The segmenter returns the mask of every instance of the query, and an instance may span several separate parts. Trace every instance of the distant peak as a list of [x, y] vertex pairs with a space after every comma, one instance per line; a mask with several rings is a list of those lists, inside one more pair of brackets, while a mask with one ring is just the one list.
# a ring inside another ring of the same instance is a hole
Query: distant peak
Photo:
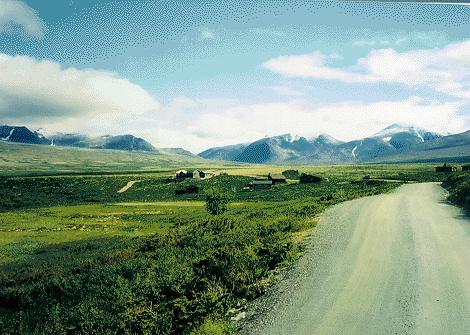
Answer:
[[321, 133], [321, 134], [311, 139], [311, 141], [315, 141], [320, 142], [333, 144], [337, 145], [345, 142], [338, 140], [330, 135], [326, 133]]
[[373, 136], [381, 136], [399, 133], [399, 132], [414, 131], [419, 128], [417, 128], [413, 126], [407, 126], [400, 124], [393, 124], [389, 126], [374, 134]]
[[298, 135], [294, 135], [289, 133], [288, 134], [284, 134], [277, 137], [280, 138], [288, 142], [293, 142], [298, 140], [302, 137]]
[[383, 129], [384, 130], [395, 129], [399, 129], [410, 128], [412, 127], [408, 127], [401, 124], [393, 124]]

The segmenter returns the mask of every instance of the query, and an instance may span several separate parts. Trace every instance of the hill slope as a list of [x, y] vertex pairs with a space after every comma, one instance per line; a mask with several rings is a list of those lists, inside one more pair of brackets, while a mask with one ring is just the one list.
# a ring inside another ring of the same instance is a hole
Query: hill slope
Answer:
[[152, 153], [102, 149], [98, 150], [92, 149], [28, 144], [0, 141], [0, 176], [27, 175], [38, 175], [78, 173], [122, 172], [171, 171], [183, 168], [197, 168], [206, 169], [218, 166], [243, 166], [247, 164], [231, 162], [208, 160], [198, 157], [158, 152]]

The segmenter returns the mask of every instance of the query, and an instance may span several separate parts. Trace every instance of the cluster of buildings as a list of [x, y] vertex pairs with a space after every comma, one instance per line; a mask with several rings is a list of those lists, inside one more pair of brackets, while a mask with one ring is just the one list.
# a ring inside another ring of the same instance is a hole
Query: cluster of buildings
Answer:
[[[251, 190], [264, 189], [269, 189], [272, 185], [286, 184], [287, 182], [286, 176], [282, 175], [278, 175], [268, 174], [268, 178], [256, 178], [251, 182], [249, 186]], [[299, 183], [317, 183], [323, 181], [328, 181], [328, 178], [322, 178], [302, 173], [299, 178]]]
[[[447, 165], [447, 163], [445, 163], [441, 166], [439, 166], [435, 167], [436, 172], [454, 172], [458, 171], [458, 167], [456, 166]], [[462, 165], [461, 168], [462, 171], [469, 171], [470, 169], [470, 164], [465, 164], [467, 165]]]
[[216, 174], [212, 171], [206, 171], [196, 170], [192, 171], [180, 170], [176, 172], [175, 177], [175, 182], [180, 182], [184, 181], [188, 179], [197, 179], [201, 180], [204, 179], [208, 179], [216, 176]]
[[[287, 177], [283, 174], [270, 174], [265, 178], [257, 177], [249, 183], [248, 188], [252, 190], [269, 189], [273, 186], [287, 183]], [[176, 183], [183, 182], [189, 180], [202, 180], [211, 178], [217, 175], [212, 171], [206, 171], [198, 170], [190, 171], [184, 170], [180, 170], [175, 173], [173, 180]], [[296, 172], [300, 183], [315, 183], [323, 181], [329, 181], [326, 179], [306, 174], [305, 173], [299, 174], [298, 171], [293, 171]], [[198, 188], [196, 191], [195, 186], [191, 186], [184, 190], [177, 190], [175, 194], [194, 193], [198, 193]], [[228, 174], [223, 172], [219, 175], [226, 175]]]

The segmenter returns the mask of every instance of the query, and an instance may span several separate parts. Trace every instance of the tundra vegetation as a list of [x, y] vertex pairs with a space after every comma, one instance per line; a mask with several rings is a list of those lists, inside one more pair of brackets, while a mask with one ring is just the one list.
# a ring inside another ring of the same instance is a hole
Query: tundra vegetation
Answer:
[[442, 186], [449, 191], [449, 200], [461, 207], [468, 212], [470, 212], [470, 171], [469, 170], [456, 174], [452, 174], [443, 182]]
[[[432, 165], [363, 165], [358, 166], [323, 166], [298, 168], [303, 172], [330, 179], [319, 183], [278, 185], [269, 190], [249, 191], [244, 188], [255, 175], [265, 175], [269, 172], [278, 173], [275, 167], [223, 169], [230, 174], [204, 180], [186, 181], [184, 186], [199, 186], [200, 193], [174, 194], [181, 185], [168, 182], [168, 177], [160, 174], [38, 176], [34, 177], [4, 177], [0, 179], [0, 240], [0, 334], [228, 334], [236, 331], [230, 320], [248, 301], [262, 294], [275, 280], [275, 272], [296, 260], [302, 250], [302, 237], [316, 225], [315, 219], [324, 209], [341, 201], [390, 191], [405, 181], [441, 181], [449, 177], [448, 182], [461, 181], [468, 188], [468, 173], [434, 173]], [[116, 192], [132, 180], [140, 180], [125, 192]], [[450, 193], [461, 194], [459, 185]], [[364, 175], [370, 175], [372, 179], [363, 179]]]

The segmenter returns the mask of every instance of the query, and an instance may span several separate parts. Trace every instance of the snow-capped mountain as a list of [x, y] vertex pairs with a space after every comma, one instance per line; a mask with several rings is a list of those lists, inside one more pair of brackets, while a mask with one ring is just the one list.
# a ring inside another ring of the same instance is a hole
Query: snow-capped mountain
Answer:
[[0, 127], [0, 141], [34, 144], [65, 146], [99, 149], [110, 149], [134, 151], [159, 151], [145, 140], [131, 135], [121, 135], [113, 136], [109, 135], [94, 137], [81, 134], [65, 134], [59, 133], [46, 137], [34, 130], [34, 132], [23, 126], [12, 126], [4, 125]]
[[[230, 160], [243, 162], [282, 165], [306, 165], [359, 163], [383, 159], [392, 155], [397, 155], [412, 149], [416, 152], [420, 152], [420, 148], [429, 152], [438, 139], [443, 139], [439, 142], [445, 142], [448, 136], [431, 132], [417, 127], [410, 127], [394, 124], [369, 137], [348, 142], [343, 142], [336, 139], [327, 134], [322, 134], [314, 138], [296, 137], [289, 134], [264, 138], [249, 144], [243, 144], [209, 149], [198, 155], [204, 158]], [[470, 139], [466, 140], [465, 136], [461, 136], [458, 141], [453, 140], [448, 149], [449, 153], [466, 141], [470, 144]], [[422, 153], [423, 158], [427, 153]]]
[[66, 134], [59, 133], [49, 136], [52, 145], [63, 146], [68, 146], [97, 149], [112, 149], [117, 150], [140, 151], [156, 151], [157, 149], [152, 145], [143, 139], [130, 135], [119, 135], [115, 136], [107, 135], [97, 137], [93, 137], [81, 134]]
[[316, 137], [308, 139], [300, 136], [294, 136], [290, 134], [286, 134], [278, 136], [264, 138], [249, 144], [243, 144], [231, 146], [212, 148], [200, 153], [199, 156], [211, 159], [221, 159], [218, 157], [223, 157], [234, 161], [265, 164], [301, 165], [313, 162], [324, 162], [324, 164], [337, 164], [343, 162], [346, 158], [343, 153], [337, 150], [338, 146], [344, 143], [326, 134], [322, 134]]
[[16, 142], [20, 143], [43, 144], [49, 144], [48, 140], [43, 136], [37, 132], [33, 132], [26, 127], [22, 126], [16, 126], [0, 125], [0, 140], [5, 141]]

